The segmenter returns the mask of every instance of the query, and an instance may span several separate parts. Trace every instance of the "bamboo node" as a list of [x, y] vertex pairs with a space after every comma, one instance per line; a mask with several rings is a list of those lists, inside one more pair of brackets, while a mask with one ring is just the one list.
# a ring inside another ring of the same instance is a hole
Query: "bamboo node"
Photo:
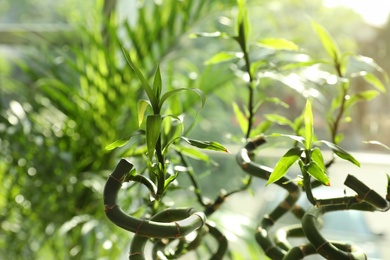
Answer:
[[104, 205], [104, 211], [107, 212], [112, 209], [116, 207], [117, 206], [119, 205], [114, 204], [112, 205]]

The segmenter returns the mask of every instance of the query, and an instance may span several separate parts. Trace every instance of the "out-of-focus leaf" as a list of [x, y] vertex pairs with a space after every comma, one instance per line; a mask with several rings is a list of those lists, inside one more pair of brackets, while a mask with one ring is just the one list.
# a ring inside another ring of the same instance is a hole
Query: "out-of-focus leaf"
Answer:
[[275, 133], [272, 134], [268, 136], [271, 137], [286, 137], [291, 139], [303, 145], [305, 144], [305, 138], [301, 136], [291, 135]]
[[289, 105], [281, 100], [280, 98], [274, 97], [266, 97], [265, 100], [267, 102], [274, 103], [272, 104], [280, 105], [285, 108], [289, 108]]
[[301, 155], [303, 151], [303, 149], [298, 147], [293, 147], [295, 148], [292, 148], [285, 154], [283, 156], [277, 163], [267, 182], [267, 186], [268, 185], [275, 182], [284, 176], [292, 165], [297, 161], [299, 160]]
[[377, 76], [372, 73], [367, 73], [367, 74], [362, 77], [366, 80], [364, 81], [366, 81], [372, 85], [376, 88], [383, 93], [387, 92], [386, 91], [386, 88], [384, 84], [382, 82]]
[[305, 130], [305, 140], [306, 138], [305, 146], [306, 150], [310, 150], [312, 148], [313, 136], [314, 131], [313, 128], [313, 115], [312, 110], [311, 101], [308, 99], [306, 103], [304, 114]]
[[215, 64], [221, 63], [224, 62], [243, 57], [243, 53], [241, 52], [219, 52], [205, 62], [206, 65]]
[[280, 68], [280, 70], [290, 70], [302, 68], [308, 67], [319, 64], [326, 64], [330, 62], [326, 60], [308, 60], [310, 61], [292, 62], [291, 62], [285, 65], [282, 65]]
[[272, 122], [276, 123], [280, 125], [287, 125], [293, 128], [294, 126], [293, 122], [287, 118], [283, 116], [275, 114], [266, 114], [265, 117], [268, 120]]
[[296, 133], [298, 133], [302, 127], [303, 125], [304, 120], [304, 116], [302, 115], [301, 115], [295, 119], [294, 122], [294, 128], [293, 128]]
[[389, 84], [390, 82], [388, 74], [384, 71], [382, 67], [381, 67], [371, 58], [365, 56], [359, 55], [352, 55], [348, 63], [348, 70], [349, 74], [354, 75], [360, 75], [368, 73], [372, 73], [376, 71], [380, 73], [381, 73], [382, 76], [384, 80], [383, 80], [385, 84]]
[[347, 100], [345, 105], [346, 107], [350, 107], [356, 103], [360, 101], [369, 101], [375, 98], [379, 93], [378, 91], [374, 90], [366, 90], [368, 91], [363, 91], [356, 94], [351, 95], [349, 99]]
[[323, 184], [327, 186], [330, 186], [330, 182], [329, 179], [325, 173], [321, 166], [319, 166], [316, 162], [312, 161], [309, 164], [307, 169], [308, 173]]
[[150, 161], [152, 161], [156, 144], [158, 139], [160, 135], [161, 126], [162, 122], [162, 118], [161, 115], [157, 114], [158, 115], [151, 115], [147, 116], [146, 121], [146, 138], [148, 154]]
[[339, 144], [344, 138], [344, 134], [342, 133], [338, 133], [335, 138], [334, 142], [336, 143], [334, 144]]
[[339, 60], [341, 56], [340, 51], [337, 45], [331, 36], [325, 28], [319, 24], [313, 21], [312, 20], [312, 25], [316, 33], [325, 49], [328, 53], [334, 62], [335, 61], [339, 61]]
[[364, 141], [364, 143], [378, 145], [383, 147], [388, 150], [390, 150], [390, 147], [378, 141], [372, 140], [368, 141]]
[[145, 131], [143, 130], [138, 130], [134, 132], [128, 137], [122, 138], [117, 140], [110, 144], [105, 147], [105, 150], [112, 150], [118, 147], [121, 147], [125, 145], [133, 136], [137, 135], [141, 135], [145, 134]]
[[211, 141], [201, 141], [184, 137], [182, 135], [181, 139], [182, 139], [186, 142], [192, 146], [199, 147], [197, 148], [212, 150], [216, 151], [220, 151], [229, 153], [228, 149], [223, 146], [217, 142]]
[[257, 42], [259, 44], [262, 46], [269, 48], [275, 49], [292, 50], [297, 50], [300, 48], [295, 43], [286, 39], [280, 38], [265, 38], [267, 39], [262, 39]]
[[248, 127], [248, 120], [246, 116], [244, 114], [240, 109], [238, 105], [234, 102], [233, 103], [233, 110], [238, 123], [243, 134], [245, 135]]
[[222, 32], [217, 31], [215, 32], [203, 32], [193, 33], [188, 36], [191, 38], [205, 37], [209, 37], [213, 38], [216, 37], [227, 38], [228, 36], [227, 34]]
[[268, 129], [272, 126], [272, 122], [268, 120], [264, 120], [254, 128], [251, 134], [251, 138], [253, 136], [257, 136], [265, 133], [267, 129]]
[[347, 160], [351, 162], [357, 166], [360, 167], [360, 163], [350, 154], [337, 145], [330, 142], [323, 140], [318, 141], [318, 142], [326, 144], [329, 148], [331, 148], [334, 153], [339, 157], [345, 160]]
[[239, 9], [236, 26], [236, 38], [239, 43], [240, 43], [241, 47], [244, 47], [246, 51], [248, 47], [248, 39], [250, 28], [246, 5], [246, 1], [244, 0], [237, 0], [238, 7]]

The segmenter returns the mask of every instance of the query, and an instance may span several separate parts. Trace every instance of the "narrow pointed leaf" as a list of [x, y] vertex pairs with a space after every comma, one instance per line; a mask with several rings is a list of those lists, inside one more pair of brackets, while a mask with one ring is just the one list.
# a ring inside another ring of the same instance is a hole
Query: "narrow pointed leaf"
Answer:
[[152, 161], [157, 141], [160, 135], [160, 133], [162, 121], [161, 115], [157, 114], [159, 115], [151, 115], [147, 116], [146, 121], [146, 139], [148, 154], [150, 161]]
[[200, 97], [201, 101], [201, 108], [203, 108], [205, 104], [206, 100], [206, 96], [205, 96], [204, 92], [199, 89], [193, 88], [178, 88], [180, 89], [176, 89], [166, 92], [161, 98], [161, 99], [159, 103], [159, 108], [160, 110], [163, 104], [168, 98], [177, 93], [183, 91], [191, 91], [195, 93]]
[[145, 131], [143, 130], [138, 130], [134, 132], [133, 132], [130, 136], [123, 138], [117, 140], [110, 144], [105, 147], [105, 150], [112, 150], [118, 147], [121, 147], [125, 145], [132, 137], [136, 135], [140, 135], [145, 134]]
[[306, 138], [305, 147], [308, 151], [309, 150], [311, 149], [313, 140], [313, 116], [311, 103], [309, 99], [308, 98], [306, 105], [304, 114], [305, 130], [305, 140]]
[[375, 75], [371, 73], [367, 73], [367, 74], [363, 76], [364, 80], [366, 81], [373, 86], [383, 93], [387, 92], [386, 91], [386, 87], [385, 86], [379, 78]]
[[327, 141], [323, 140], [322, 140], [318, 142], [320, 142], [325, 144], [330, 148], [331, 148], [334, 153], [339, 157], [345, 160], [347, 160], [351, 162], [357, 166], [360, 167], [360, 163], [350, 154], [337, 145]]
[[365, 90], [367, 91], [362, 91], [358, 93], [351, 95], [349, 99], [347, 100], [345, 105], [347, 108], [350, 107], [360, 101], [369, 101], [373, 99], [379, 95], [379, 92], [375, 90]]
[[325, 49], [334, 61], [339, 61], [339, 60], [341, 56], [340, 51], [337, 45], [331, 36], [324, 27], [317, 23], [313, 21], [312, 20], [312, 25], [316, 33]]
[[192, 147], [187, 147], [179, 145], [174, 145], [174, 149], [185, 155], [194, 159], [199, 160], [206, 162], [210, 162], [210, 159], [208, 155], [204, 153], [199, 150]]
[[143, 121], [144, 116], [148, 105], [151, 106], [151, 105], [148, 100], [146, 100], [140, 99], [137, 104], [138, 123], [139, 128], [140, 127]]
[[325, 166], [323, 157], [321, 152], [319, 148], [317, 147], [313, 149], [311, 154], [311, 158], [324, 172], [326, 168]]
[[249, 22], [246, 5], [246, 1], [244, 0], [237, 0], [239, 11], [236, 26], [236, 31], [237, 37], [236, 39], [242, 44], [245, 49], [246, 51], [248, 47], [249, 46], [247, 46], [250, 27]]
[[164, 189], [165, 191], [168, 187], [170, 183], [171, 183], [178, 177], [179, 173], [175, 173], [174, 175], [171, 175], [165, 180], [164, 185]]
[[316, 162], [312, 161], [308, 166], [307, 170], [309, 174], [326, 186], [330, 186], [330, 182], [329, 179], [325, 173], [321, 166], [319, 166]]
[[303, 145], [305, 144], [305, 138], [301, 137], [303, 136], [290, 135], [284, 134], [274, 133], [268, 136], [271, 137], [287, 137]]
[[372, 144], [381, 146], [386, 149], [389, 150], [390, 150], [390, 147], [378, 141], [372, 140], [368, 141], [364, 141], [364, 143]]
[[158, 102], [156, 96], [154, 92], [140, 70], [136, 67], [131, 58], [128, 51], [122, 46], [121, 45], [122, 51], [123, 53], [127, 62], [132, 69], [136, 74], [139, 79], [142, 83], [142, 85], [151, 103], [153, 108], [157, 108], [158, 104]]
[[243, 57], [243, 56], [242, 52], [219, 52], [205, 62], [205, 65], [217, 64], [219, 63], [226, 62], [231, 60], [236, 59]]
[[287, 118], [283, 116], [275, 114], [266, 114], [265, 117], [268, 120], [272, 122], [276, 123], [280, 125], [287, 125], [293, 128], [294, 126], [293, 122]]
[[257, 42], [259, 44], [262, 46], [273, 49], [293, 50], [298, 50], [299, 48], [294, 42], [281, 38], [265, 38], [267, 39], [262, 39]]
[[247, 118], [236, 103], [234, 101], [233, 105], [233, 109], [235, 116], [236, 119], [238, 123], [243, 134], [245, 134], [247, 130], [248, 126], [248, 120]]
[[182, 139], [186, 142], [191, 145], [202, 149], [206, 149], [210, 150], [226, 152], [229, 153], [228, 149], [223, 146], [217, 142], [211, 141], [201, 141], [184, 137], [182, 135], [181, 139]]
[[158, 101], [161, 95], [162, 89], [162, 81], [161, 77], [160, 66], [158, 65], [156, 69], [155, 75], [153, 83], [153, 88], [155, 95], [157, 99]]
[[291, 149], [285, 154], [283, 156], [277, 163], [267, 182], [267, 185], [273, 183], [277, 181], [281, 178], [287, 173], [289, 169], [295, 162], [299, 160], [301, 155], [303, 151], [300, 147], [295, 147]]

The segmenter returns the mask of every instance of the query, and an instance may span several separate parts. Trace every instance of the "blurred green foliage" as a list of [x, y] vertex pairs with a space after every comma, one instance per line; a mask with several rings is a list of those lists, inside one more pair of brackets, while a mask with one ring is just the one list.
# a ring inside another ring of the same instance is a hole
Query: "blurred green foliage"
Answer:
[[[109, 152], [103, 149], [114, 140], [127, 136], [138, 128], [137, 101], [144, 95], [139, 82], [125, 64], [118, 40], [130, 51], [136, 65], [144, 69], [148, 77], [152, 76], [159, 61], [166, 77], [162, 79], [169, 90], [177, 87], [201, 88], [208, 98], [206, 106], [198, 117], [199, 125], [191, 134], [195, 137], [207, 135], [207, 139], [228, 142], [226, 134], [240, 136], [240, 127], [234, 120], [231, 103], [237, 97], [244, 97], [244, 91], [237, 90], [237, 80], [228, 64], [204, 66], [204, 61], [209, 60], [219, 49], [234, 49], [238, 47], [221, 38], [213, 42], [203, 38], [191, 39], [189, 34], [201, 31], [233, 31], [233, 21], [236, 14], [235, 1], [145, 1], [137, 1], [136, 19], [120, 21], [115, 12], [108, 18], [102, 16], [103, 3], [99, 1], [84, 3], [81, 8], [79, 1], [67, 1], [61, 4], [46, 5], [48, 1], [32, 1], [26, 6], [24, 1], [1, 2], [3, 13], [8, 12], [9, 20], [47, 22], [65, 22], [76, 25], [77, 38], [73, 44], [54, 46], [29, 46], [12, 48], [21, 55], [12, 58], [13, 62], [5, 57], [0, 57], [0, 189], [0, 256], [12, 259], [116, 259], [127, 254], [128, 234], [114, 227], [105, 217], [101, 196], [105, 179], [120, 156], [124, 156], [125, 149]], [[286, 1], [248, 1], [250, 6], [252, 30], [254, 39], [281, 36], [315, 52], [323, 49], [315, 40], [308, 40], [307, 36], [314, 38], [310, 25], [303, 14], [308, 14], [321, 23], [325, 23], [342, 47], [349, 49], [357, 48], [356, 42], [351, 39], [351, 30], [360, 24], [359, 17], [347, 10], [326, 10], [317, 1]], [[196, 96], [182, 95], [170, 100], [169, 107], [177, 114], [182, 114], [186, 125], [190, 126], [194, 121], [199, 102]], [[144, 212], [134, 212], [142, 202], [132, 198], [145, 192], [130, 186], [126, 191], [127, 211], [140, 215]], [[203, 173], [206, 191], [214, 192], [208, 171], [218, 171], [208, 167]], [[278, 58], [279, 53], [262, 49], [270, 64]], [[274, 96], [280, 91], [280, 86], [276, 83], [263, 95]], [[344, 17], [343, 27], [333, 20], [335, 15]], [[232, 258], [241, 259], [238, 250], [233, 244]], [[136, 152], [136, 142], [130, 142], [126, 148]], [[257, 246], [247, 249], [254, 255], [258, 254]], [[286, 91], [286, 103], [295, 92]], [[282, 114], [292, 112], [271, 107]], [[270, 83], [265, 79], [262, 84]]]

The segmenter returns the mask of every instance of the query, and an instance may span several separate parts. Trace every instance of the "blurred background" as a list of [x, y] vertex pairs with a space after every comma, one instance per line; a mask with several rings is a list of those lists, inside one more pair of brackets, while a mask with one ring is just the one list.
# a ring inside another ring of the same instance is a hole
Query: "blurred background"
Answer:
[[[162, 64], [164, 87], [198, 87], [207, 94], [206, 106], [198, 117], [199, 123], [192, 133], [193, 138], [213, 140], [232, 146], [233, 152], [238, 146], [233, 136], [240, 136], [240, 129], [234, 118], [232, 102], [245, 95], [227, 63], [215, 65], [204, 63], [220, 50], [233, 50], [238, 48], [230, 41], [190, 37], [192, 33], [221, 31], [233, 33], [235, 16], [237, 12], [235, 1], [172, 1], [101, 0], [93, 1], [59, 0], [2, 0], [0, 6], [0, 259], [126, 259], [130, 235], [109, 223], [103, 211], [102, 192], [106, 178], [120, 157], [119, 152], [103, 150], [105, 146], [137, 129], [136, 102], [143, 94], [138, 81], [124, 62], [117, 39], [131, 52], [136, 63], [146, 75], [152, 76], [157, 62]], [[327, 55], [313, 32], [309, 19], [313, 19], [328, 29], [343, 51], [348, 50], [373, 58], [385, 71], [390, 72], [389, 51], [390, 47], [389, 20], [390, 5], [387, 1], [285, 0], [248, 0], [253, 40], [270, 37], [289, 39], [318, 59]], [[367, 181], [384, 194], [382, 173], [389, 169], [390, 159], [380, 147], [363, 144], [364, 140], [375, 140], [390, 145], [389, 95], [385, 93], [372, 102], [362, 103], [351, 113], [353, 120], [341, 130], [346, 134], [342, 146], [357, 153], [364, 162]], [[252, 232], [263, 209], [264, 182], [254, 182], [253, 194], [244, 193], [235, 195], [214, 218], [225, 226], [232, 244], [230, 259], [256, 259], [261, 253], [252, 239]], [[198, 166], [199, 177], [205, 196], [216, 197], [219, 188], [229, 189], [237, 186], [244, 174], [222, 159], [220, 166]], [[290, 105], [290, 110], [265, 106], [265, 113], [270, 111], [294, 118], [300, 114], [304, 105], [304, 98], [293, 89], [285, 88], [282, 92], [276, 82], [266, 95], [278, 97]], [[194, 120], [196, 97], [183, 96], [178, 111], [186, 111], [188, 120]], [[383, 233], [378, 241], [386, 241], [385, 221], [365, 216], [371, 229]], [[140, 202], [130, 198], [138, 191], [132, 190], [123, 197], [130, 211], [135, 211]], [[326, 138], [325, 123], [318, 119], [315, 126]], [[274, 158], [268, 158], [266, 162], [271, 167], [279, 155], [276, 150]], [[194, 199], [188, 194], [185, 200], [176, 202], [178, 206]], [[250, 208], [238, 207], [245, 198]], [[363, 82], [354, 82], [356, 89], [364, 88]], [[334, 171], [356, 171], [341, 166]], [[240, 223], [240, 228], [232, 230], [231, 223]], [[320, 103], [316, 108], [319, 114], [324, 108]], [[264, 120], [263, 114], [259, 114], [257, 120]], [[269, 60], [278, 58], [269, 54]], [[311, 75], [322, 80], [321, 75]]]

